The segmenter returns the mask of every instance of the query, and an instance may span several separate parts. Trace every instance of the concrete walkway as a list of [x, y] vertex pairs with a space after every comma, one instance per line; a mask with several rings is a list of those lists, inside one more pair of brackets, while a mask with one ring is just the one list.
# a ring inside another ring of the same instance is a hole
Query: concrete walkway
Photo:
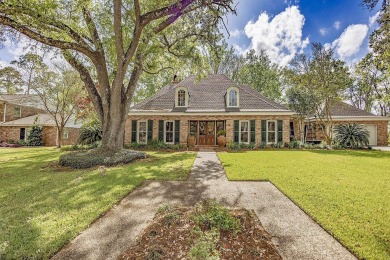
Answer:
[[390, 146], [373, 146], [372, 149], [375, 150], [386, 151], [390, 151]]
[[157, 210], [163, 204], [177, 204], [185, 206], [192, 206], [202, 199], [215, 198], [221, 203], [230, 207], [241, 207], [254, 210], [266, 230], [273, 236], [273, 240], [284, 259], [357, 259], [290, 200], [285, 196], [272, 184], [268, 182], [229, 182], [218, 158], [214, 151], [199, 151], [189, 177], [188, 181], [148, 181], [129, 195], [103, 217], [94, 223], [57, 254], [52, 259], [114, 259], [130, 246], [134, 244], [138, 235], [151, 221]]

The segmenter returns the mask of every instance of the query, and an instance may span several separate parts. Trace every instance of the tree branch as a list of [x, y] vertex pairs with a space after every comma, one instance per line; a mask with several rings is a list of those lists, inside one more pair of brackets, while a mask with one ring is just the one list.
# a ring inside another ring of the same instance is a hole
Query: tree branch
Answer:
[[84, 54], [88, 57], [92, 59], [94, 58], [94, 53], [88, 48], [79, 44], [67, 41], [57, 40], [34, 31], [27, 26], [23, 25], [8, 17], [0, 14], [0, 24], [8, 26], [16, 30], [30, 38], [44, 44], [61, 49], [65, 50], [69, 50], [69, 49], [78, 51]]
[[114, 30], [115, 40], [116, 52], [117, 56], [118, 68], [122, 66], [123, 65], [124, 55], [123, 41], [122, 28], [121, 17], [122, 19], [121, 12], [121, 0], [114, 0]]
[[72, 67], [79, 72], [81, 79], [84, 83], [87, 91], [89, 95], [92, 99], [92, 104], [93, 102], [96, 112], [97, 110], [98, 115], [101, 120], [103, 119], [103, 107], [101, 98], [98, 92], [90, 74], [88, 70], [68, 51], [63, 51], [63, 56]]

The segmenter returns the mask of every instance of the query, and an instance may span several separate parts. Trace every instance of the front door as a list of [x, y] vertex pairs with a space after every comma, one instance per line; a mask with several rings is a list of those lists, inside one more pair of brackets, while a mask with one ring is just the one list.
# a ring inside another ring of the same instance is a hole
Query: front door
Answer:
[[199, 145], [208, 145], [212, 146], [215, 145], [215, 121], [200, 121], [199, 124]]

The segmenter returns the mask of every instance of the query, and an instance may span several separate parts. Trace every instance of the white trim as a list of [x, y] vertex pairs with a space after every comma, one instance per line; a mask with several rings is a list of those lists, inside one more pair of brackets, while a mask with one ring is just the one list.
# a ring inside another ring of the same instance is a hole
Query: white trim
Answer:
[[[278, 127], [277, 120], [266, 120], [266, 143], [268, 144], [279, 143], [277, 142], [278, 138]], [[275, 131], [274, 129], [275, 135], [275, 140], [273, 142], [269, 142], [268, 137], [269, 130], [268, 129], [268, 122], [274, 122], [275, 124]]]
[[137, 127], [136, 142], [139, 143], [140, 143], [139, 140], [139, 133], [140, 133], [139, 129], [140, 123], [145, 122], [146, 124], [146, 138], [145, 143], [141, 143], [143, 144], [147, 144], [148, 138], [147, 139], [148, 133], [148, 121], [146, 120], [137, 120]]
[[[239, 99], [240, 101], [239, 97], [240, 95], [239, 93], [239, 89], [236, 87], [232, 86], [227, 89], [226, 96], [226, 107], [233, 108], [238, 108], [239, 106]], [[230, 91], [232, 90], [236, 91], [237, 97], [236, 96], [237, 101], [237, 105], [235, 106], [230, 106]]]
[[4, 109], [3, 122], [6, 122], [6, 115], [7, 107], [7, 103], [4, 103]]
[[[389, 117], [377, 116], [334, 116], [336, 117], [332, 117], [332, 121], [390, 121], [390, 119]], [[315, 120], [314, 116], [310, 118], [306, 119], [305, 118], [305, 122], [309, 122]]]
[[[240, 143], [249, 144], [251, 142], [250, 137], [250, 131], [251, 133], [250, 129], [251, 130], [250, 120], [239, 120], [239, 143], [242, 144]], [[247, 130], [248, 136], [248, 142], [241, 142], [241, 123], [244, 123], [242, 122], [247, 122], [248, 124], [248, 132]]]
[[203, 116], [206, 114], [214, 116], [221, 116], [242, 115], [242, 116], [249, 115], [251, 116], [256, 115], [281, 115], [290, 116], [295, 114], [296, 113], [288, 110], [277, 111], [261, 110], [252, 111], [242, 110], [241, 111], [243, 112], [227, 112], [224, 110], [220, 110], [220, 112], [215, 112], [218, 110], [208, 111], [204, 111], [200, 110], [183, 112], [174, 112], [157, 110], [143, 111], [139, 110], [137, 111], [133, 111], [128, 113], [128, 116], [137, 116], [141, 115], [152, 116], [158, 115], [177, 116], [189, 116], [187, 115], [196, 116]]
[[[175, 90], [175, 107], [183, 108], [184, 107], [188, 107], [189, 98], [188, 89], [184, 87], [177, 87]], [[179, 106], [178, 103], [178, 92], [181, 90], [185, 91], [185, 105], [183, 106]]]
[[[173, 120], [164, 120], [164, 124], [163, 128], [164, 132], [163, 139], [164, 137], [164, 143], [169, 144], [174, 144], [175, 142], [175, 121]], [[173, 136], [172, 140], [174, 141], [170, 142], [166, 142], [166, 123], [168, 122], [172, 122], [173, 126], [172, 128], [173, 133], [172, 138]]]

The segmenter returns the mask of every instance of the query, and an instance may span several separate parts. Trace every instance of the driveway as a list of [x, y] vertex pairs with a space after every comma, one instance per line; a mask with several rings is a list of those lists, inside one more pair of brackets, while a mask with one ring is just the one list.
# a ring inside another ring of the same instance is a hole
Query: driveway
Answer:
[[148, 181], [125, 198], [116, 206], [111, 209], [107, 214], [95, 222], [58, 253], [52, 259], [115, 259], [130, 246], [134, 244], [138, 235], [150, 223], [159, 207], [165, 204], [177, 204], [185, 206], [193, 206], [202, 199], [213, 198], [225, 205], [232, 208], [242, 208], [253, 209], [264, 227], [273, 237], [273, 242], [277, 245], [281, 255], [286, 259], [356, 259], [354, 256], [282, 193], [271, 182], [232, 182], [228, 181], [215, 151], [200, 151], [196, 159], [187, 181]]
[[373, 146], [372, 149], [374, 150], [389, 151], [390, 151], [390, 146]]

